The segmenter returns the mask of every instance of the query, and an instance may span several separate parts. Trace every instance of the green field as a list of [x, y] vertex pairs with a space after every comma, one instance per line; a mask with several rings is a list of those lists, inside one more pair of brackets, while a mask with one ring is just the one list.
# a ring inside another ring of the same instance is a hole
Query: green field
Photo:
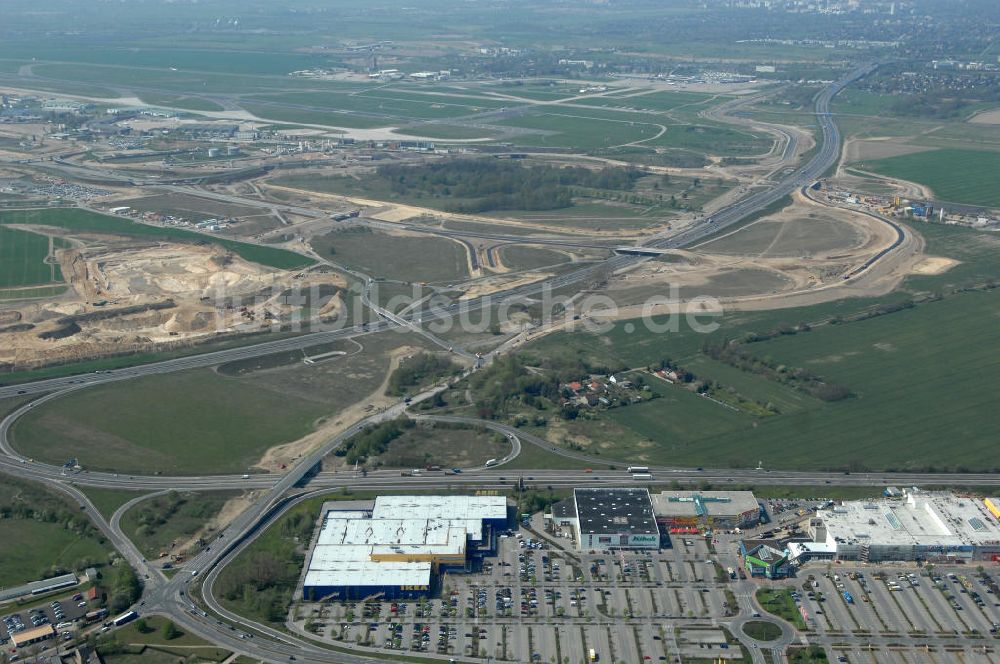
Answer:
[[[49, 254], [49, 238], [39, 234], [0, 226], [0, 287], [13, 288], [38, 285], [61, 281], [62, 277], [58, 264], [49, 265], [44, 261]], [[62, 240], [56, 240], [55, 249], [66, 245]]]
[[59, 286], [52, 286], [36, 287], [16, 289], [0, 289], [0, 300], [19, 300], [34, 299], [46, 297], [54, 297], [63, 293], [68, 289], [68, 286], [61, 285]]
[[[822, 402], [798, 391], [710, 359], [699, 352], [704, 335], [687, 332], [660, 340], [648, 334], [618, 349], [611, 335], [598, 337], [585, 333], [551, 338], [538, 347], [542, 352], [571, 347], [582, 353], [603, 353], [604, 349], [638, 367], [668, 356], [703, 379], [714, 380], [755, 400], [776, 404], [780, 414], [762, 419], [726, 409], [677, 386], [663, 386], [665, 398], [612, 411], [598, 419], [616, 424], [614, 449], [604, 451], [604, 455], [666, 464], [748, 467], [762, 461], [768, 468], [929, 470], [935, 468], [992, 470], [1000, 467], [1000, 456], [992, 444], [1000, 428], [990, 415], [990, 390], [987, 377], [1000, 363], [992, 349], [1000, 337], [990, 319], [977, 314], [1000, 306], [1000, 291], [964, 293], [907, 310], [861, 321], [816, 327], [810, 332], [747, 345], [755, 357], [768, 357], [787, 366], [807, 368], [830, 381], [848, 386], [856, 397], [833, 403]], [[821, 310], [727, 315], [722, 330], [708, 337], [717, 343], [724, 337], [738, 338], [746, 331], [767, 331], [782, 321], [815, 321]], [[573, 425], [594, 429], [590, 422]], [[809, 445], [802, 445], [803, 435], [808, 435]], [[924, 378], [929, 368], [935, 378]], [[925, 342], [933, 334], [934, 344]]]
[[757, 620], [759, 621], [750, 621], [744, 624], [742, 628], [745, 634], [759, 641], [773, 641], [779, 638], [782, 633], [781, 628], [772, 622]]
[[764, 610], [785, 620], [801, 631], [806, 631], [806, 625], [794, 602], [788, 589], [781, 588], [761, 589], [757, 591], [756, 598]]
[[80, 560], [105, 561], [110, 549], [92, 538], [83, 538], [60, 525], [31, 520], [2, 520], [0, 524], [0, 556], [4, 563], [0, 567], [0, 586], [8, 587], [43, 578], [51, 573], [51, 567], [76, 569]]
[[217, 244], [237, 254], [246, 260], [279, 269], [296, 269], [310, 265], [313, 261], [305, 256], [277, 248], [250, 244], [210, 236], [175, 228], [145, 225], [128, 220], [74, 208], [53, 208], [49, 209], [14, 210], [0, 211], [0, 226], [10, 224], [29, 224], [55, 227], [82, 233], [104, 233], [127, 236], [159, 238]]
[[425, 123], [398, 129], [396, 133], [400, 134], [402, 139], [408, 136], [417, 136], [442, 140], [455, 140], [489, 138], [493, 137], [498, 133], [485, 127], [468, 126], [456, 124], [434, 123]]
[[345, 407], [372, 393], [384, 379], [390, 350], [403, 344], [420, 344], [411, 337], [390, 333], [364, 338], [364, 352], [311, 365], [297, 364], [231, 377], [206, 369], [140, 378], [128, 382], [99, 386], [49, 402], [18, 421], [12, 433], [15, 446], [34, 458], [60, 464], [75, 456], [85, 468], [140, 474], [182, 474], [241, 473], [257, 462], [268, 448], [297, 439], [313, 431], [320, 419], [333, 417]]
[[74, 503], [37, 485], [6, 478], [0, 486], [0, 533], [0, 587], [9, 587], [52, 576], [63, 571], [80, 571], [89, 565], [105, 565], [111, 548]]
[[540, 247], [520, 245], [507, 245], [499, 249], [501, 260], [503, 264], [513, 270], [528, 270], [560, 264], [569, 261], [569, 257], [564, 253]]
[[87, 468], [142, 474], [162, 473], [201, 474], [216, 472], [243, 472], [257, 461], [269, 447], [301, 437], [311, 431], [316, 420], [328, 411], [320, 403], [288, 399], [272, 390], [224, 377], [207, 369], [132, 380], [128, 385], [99, 386], [49, 403], [19, 420], [12, 433], [17, 448], [41, 460], [59, 464], [74, 456]]
[[[721, 327], [711, 335], [696, 334], [682, 322], [680, 331], [657, 334], [647, 331], [639, 321], [635, 332], [627, 333], [621, 323], [605, 334], [578, 332], [551, 336], [526, 348], [550, 358], [579, 356], [598, 364], [611, 362], [638, 368], [668, 357], [704, 380], [715, 381], [747, 397], [775, 405], [780, 414], [762, 419], [723, 408], [679, 387], [661, 384], [664, 398], [611, 411], [593, 421], [559, 424], [569, 435], [616, 441], [612, 449], [602, 450], [602, 456], [687, 466], [754, 466], [761, 460], [768, 468], [837, 469], [992, 469], [1000, 467], [1000, 457], [990, 443], [1000, 430], [990, 416], [988, 374], [999, 362], [992, 350], [1000, 339], [990, 316], [981, 315], [1000, 306], [1000, 290], [953, 292], [994, 281], [1000, 273], [1000, 242], [989, 233], [923, 223], [917, 227], [926, 239], [928, 254], [958, 259], [961, 263], [942, 275], [909, 277], [901, 292], [878, 300], [848, 299], [812, 307], [766, 312], [732, 312], [717, 320]], [[710, 358], [701, 352], [702, 343], [742, 338], [747, 332], [767, 332], [782, 324], [813, 323], [812, 331], [744, 345], [753, 356], [812, 371], [831, 382], [847, 386], [856, 396], [839, 402], [823, 402], [788, 386]], [[911, 309], [837, 325], [821, 324], [835, 317], [848, 318], [881, 302], [898, 301], [908, 294], [941, 293], [945, 299], [920, 303]]]
[[586, 151], [612, 147], [632, 142], [653, 139], [661, 132], [653, 116], [640, 119], [612, 119], [596, 116], [590, 111], [583, 109], [566, 109], [565, 112], [552, 112], [534, 115], [525, 115], [497, 123], [507, 126], [537, 131], [510, 138], [517, 146], [574, 148]]
[[143, 495], [143, 491], [132, 491], [112, 489], [103, 489], [92, 487], [81, 489], [95, 507], [106, 519], [110, 519], [116, 510], [123, 505], [133, 499]]
[[225, 109], [222, 106], [208, 99], [194, 96], [173, 95], [154, 93], [143, 93], [141, 96], [142, 101], [153, 106], [163, 106], [167, 107], [193, 111], [221, 111]]
[[950, 202], [987, 206], [1000, 206], [1000, 188], [997, 175], [1000, 171], [1000, 152], [942, 149], [858, 163], [856, 165], [864, 170], [919, 183], [930, 187], [938, 199]]
[[469, 276], [467, 250], [459, 243], [451, 240], [426, 236], [398, 236], [357, 228], [341, 231], [336, 231], [313, 239], [311, 244], [317, 254], [346, 267], [384, 278], [412, 282], [437, 282], [462, 280]]

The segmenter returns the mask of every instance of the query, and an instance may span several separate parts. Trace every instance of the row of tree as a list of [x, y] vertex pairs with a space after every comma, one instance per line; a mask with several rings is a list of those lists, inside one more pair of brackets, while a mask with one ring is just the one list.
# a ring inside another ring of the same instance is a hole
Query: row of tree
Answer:
[[852, 392], [845, 386], [825, 381], [822, 377], [806, 369], [780, 364], [768, 358], [761, 358], [754, 355], [746, 348], [735, 342], [719, 344], [706, 344], [701, 351], [713, 359], [723, 362], [741, 370], [758, 375], [766, 379], [785, 384], [821, 400], [829, 402], [839, 401], [853, 396]]

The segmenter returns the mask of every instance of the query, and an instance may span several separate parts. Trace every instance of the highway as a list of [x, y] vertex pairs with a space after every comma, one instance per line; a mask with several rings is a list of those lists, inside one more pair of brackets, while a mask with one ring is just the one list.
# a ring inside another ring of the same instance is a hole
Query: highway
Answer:
[[[73, 472], [22, 457], [10, 445], [9, 432], [18, 419], [42, 403], [95, 385], [216, 364], [398, 328], [418, 329], [421, 323], [492, 303], [484, 298], [399, 316], [368, 303], [383, 319], [372, 324], [297, 336], [102, 373], [44, 380], [0, 388], [0, 397], [48, 394], [15, 410], [0, 423], [0, 472], [47, 484], [73, 498], [137, 570], [146, 584], [136, 611], [168, 616], [182, 628], [230, 650], [268, 661], [335, 662], [370, 664], [383, 658], [328, 649], [227, 613], [211, 593], [219, 572], [270, 523], [292, 505], [311, 496], [300, 488], [307, 482], [311, 490], [344, 487], [355, 489], [394, 489], [476, 487], [505, 487], [522, 480], [529, 486], [577, 487], [639, 483], [623, 470], [607, 468], [607, 461], [556, 446], [505, 424], [465, 418], [426, 418], [477, 424], [505, 434], [511, 442], [511, 451], [496, 468], [469, 468], [458, 474], [428, 473], [405, 478], [384, 470], [362, 474], [350, 472], [312, 474], [324, 457], [367, 426], [406, 414], [406, 405], [401, 402], [358, 421], [324, 443], [283, 474], [256, 474], [248, 476], [168, 477], [121, 476], [115, 473]], [[260, 497], [170, 580], [144, 558], [121, 531], [120, 521], [126, 505], [106, 521], [77, 486], [129, 489], [157, 492], [173, 489], [257, 489]], [[844, 87], [873, 69], [866, 65], [825, 89], [816, 98], [816, 117], [822, 129], [822, 145], [814, 158], [770, 189], [756, 192], [673, 237], [652, 240], [648, 246], [667, 248], [687, 246], [749, 217], [817, 178], [835, 163], [840, 151], [840, 135], [829, 115], [829, 101]], [[820, 486], [826, 485], [935, 484], [1000, 487], [1000, 476], [988, 474], [840, 473], [653, 467], [651, 482], [757, 483]], [[528, 297], [546, 288], [562, 288], [590, 278], [600, 270], [616, 270], [644, 259], [632, 256], [614, 256], [599, 264], [504, 293], [499, 301]], [[515, 458], [526, 443], [592, 466], [590, 470], [512, 470], [503, 466]], [[206, 613], [190, 596], [200, 581], [203, 602], [216, 616]], [[413, 398], [416, 404], [444, 388], [440, 385]]]

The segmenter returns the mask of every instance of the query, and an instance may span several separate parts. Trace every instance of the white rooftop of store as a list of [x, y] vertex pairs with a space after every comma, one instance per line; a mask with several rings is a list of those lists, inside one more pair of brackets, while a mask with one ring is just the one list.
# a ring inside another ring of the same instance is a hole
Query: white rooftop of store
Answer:
[[904, 500], [878, 500], [846, 502], [817, 512], [827, 529], [827, 542], [838, 541], [887, 545], [978, 545], [1000, 542], [1000, 525], [980, 499], [958, 496], [954, 494], [909, 491]]
[[465, 552], [467, 540], [482, 541], [482, 520], [494, 519], [505, 520], [507, 516], [506, 498], [502, 496], [387, 496], [377, 498], [371, 511], [360, 510], [340, 511], [330, 508], [324, 515], [324, 520], [311, 555], [304, 582], [305, 586], [358, 586], [429, 585], [433, 564], [424, 561], [406, 562], [372, 560], [373, 555], [383, 554], [428, 555], [460, 555]]

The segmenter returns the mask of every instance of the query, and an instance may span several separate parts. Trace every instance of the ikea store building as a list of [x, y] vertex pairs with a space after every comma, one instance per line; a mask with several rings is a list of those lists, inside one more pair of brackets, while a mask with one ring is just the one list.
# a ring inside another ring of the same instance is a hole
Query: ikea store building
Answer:
[[430, 592], [438, 575], [443, 571], [461, 572], [471, 570], [478, 559], [495, 553], [497, 533], [508, 528], [510, 509], [504, 496], [381, 496], [368, 508], [342, 509], [335, 503], [324, 504], [322, 523], [305, 567], [302, 595], [307, 602], [328, 599], [360, 599], [373, 596], [389, 599], [421, 596]]

